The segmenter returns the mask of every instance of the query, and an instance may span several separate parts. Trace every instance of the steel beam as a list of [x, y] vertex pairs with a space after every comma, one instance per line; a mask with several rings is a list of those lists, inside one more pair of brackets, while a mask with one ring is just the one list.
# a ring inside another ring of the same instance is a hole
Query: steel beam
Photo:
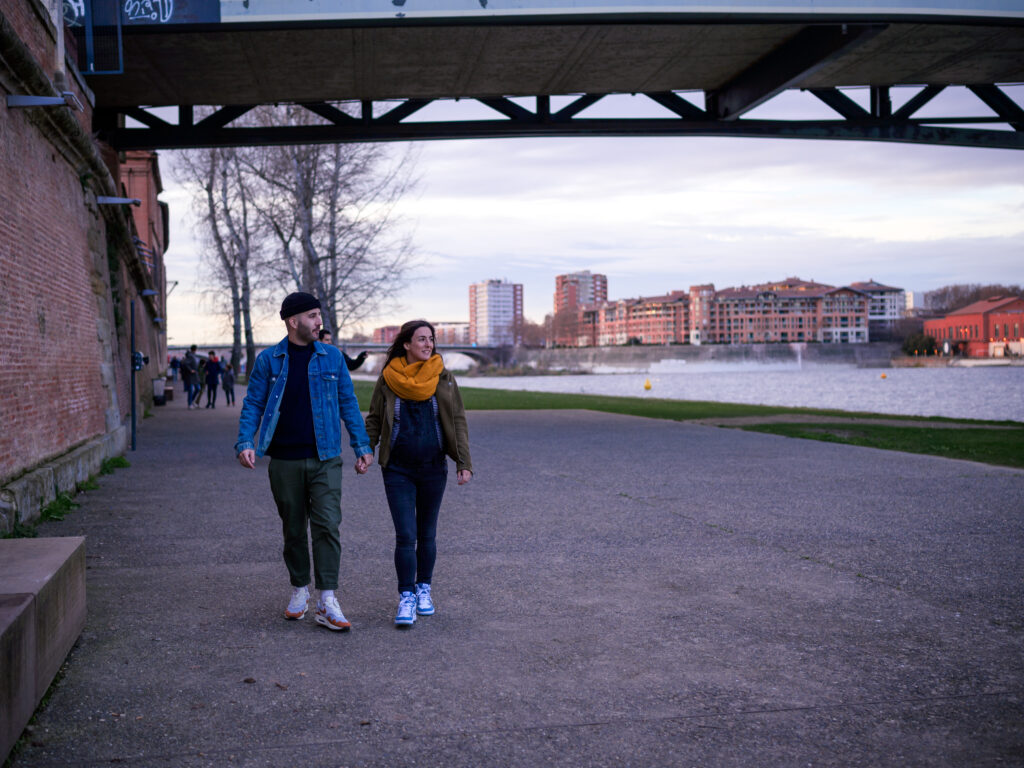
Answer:
[[[210, 146], [268, 145], [308, 143], [435, 140], [439, 139], [544, 136], [726, 136], [884, 141], [1024, 149], [1024, 109], [995, 85], [970, 85], [970, 89], [998, 115], [914, 118], [913, 114], [942, 90], [941, 86], [926, 86], [898, 110], [892, 111], [889, 87], [874, 87], [871, 92], [871, 110], [866, 110], [838, 89], [813, 89], [809, 92], [835, 110], [842, 120], [763, 120], [714, 118], [674, 92], [643, 94], [674, 114], [663, 118], [582, 118], [577, 115], [603, 97], [585, 93], [553, 113], [549, 96], [537, 96], [534, 112], [506, 98], [479, 98], [501, 116], [491, 120], [403, 122], [433, 100], [411, 99], [393, 106], [374, 118], [374, 102], [362, 102], [358, 118], [328, 103], [300, 104], [327, 124], [267, 126], [232, 124], [254, 107], [250, 105], [221, 108], [195, 123], [191, 106], [180, 107], [177, 126], [134, 106], [120, 111], [96, 110], [93, 124], [103, 139], [118, 149], [168, 149]], [[145, 127], [124, 128], [124, 117], [133, 118]], [[1015, 130], [976, 127], [1009, 123]]]
[[706, 110], [717, 119], [733, 120], [788, 88], [796, 87], [809, 76], [840, 55], [870, 40], [885, 29], [887, 25], [843, 25], [807, 26], [783, 44], [752, 65], [721, 87], [707, 92]]
[[967, 87], [998, 115], [1003, 118], [1018, 132], [1024, 131], [1024, 109], [1011, 100], [997, 85], [971, 85]]
[[[670, 118], [623, 119], [608, 118], [554, 121], [500, 120], [384, 124], [320, 125], [204, 129], [199, 126], [183, 130], [180, 126], [138, 129], [115, 129], [105, 133], [104, 138], [120, 149], [206, 147], [351, 142], [413, 141], [467, 138], [567, 137], [572, 136], [699, 136], [879, 141], [991, 148], [1024, 149], [1024, 133], [1018, 131], [990, 130], [940, 125], [927, 125], [912, 121], [855, 123], [847, 121], [694, 121]], [[956, 118], [961, 123], [978, 121]]]

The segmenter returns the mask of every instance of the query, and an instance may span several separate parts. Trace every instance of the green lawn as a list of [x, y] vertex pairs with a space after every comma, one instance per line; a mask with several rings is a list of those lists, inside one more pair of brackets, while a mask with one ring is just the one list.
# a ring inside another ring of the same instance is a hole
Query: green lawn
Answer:
[[[776, 407], [726, 403], [561, 393], [548, 393], [460, 387], [466, 408], [470, 410], [508, 410], [581, 409], [679, 421], [739, 417], [776, 416], [787, 414], [862, 419], [882, 419], [903, 421], [906, 426], [887, 426], [870, 424], [782, 423], [746, 425], [741, 428], [798, 438], [813, 439], [908, 452], [928, 454], [1024, 468], [1024, 426], [1016, 422], [990, 422], [918, 417], [900, 417], [891, 415], [816, 409]], [[373, 383], [358, 381], [355, 386], [362, 409], [368, 408]], [[951, 422], [972, 424], [970, 429], [941, 428], [928, 425]]]
[[790, 437], [834, 442], [913, 453], [927, 454], [1013, 467], [1024, 468], [1024, 429], [970, 428], [965, 429], [931, 428], [914, 422], [906, 427], [870, 424], [772, 424], [745, 426], [744, 429]]

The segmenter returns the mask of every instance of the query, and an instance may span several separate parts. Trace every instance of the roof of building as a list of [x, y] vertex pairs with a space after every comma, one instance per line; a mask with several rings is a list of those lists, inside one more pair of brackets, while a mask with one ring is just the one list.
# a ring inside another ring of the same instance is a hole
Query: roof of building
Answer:
[[994, 311], [1010, 307], [1016, 302], [1021, 302], [1024, 306], [1024, 297], [1012, 296], [1004, 297], [998, 296], [981, 300], [954, 311], [947, 314], [947, 316], [977, 314], [985, 314]]
[[868, 281], [864, 282], [855, 282], [850, 284], [850, 286], [858, 290], [869, 292], [900, 292], [904, 289], [896, 287], [888, 286], [879, 283], [872, 278]]

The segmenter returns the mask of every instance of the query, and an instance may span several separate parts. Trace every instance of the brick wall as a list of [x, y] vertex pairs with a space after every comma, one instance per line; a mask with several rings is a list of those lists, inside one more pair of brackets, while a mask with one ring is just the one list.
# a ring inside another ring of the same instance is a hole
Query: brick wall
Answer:
[[[152, 318], [160, 313], [153, 299], [139, 300], [139, 290], [156, 286], [132, 245], [132, 220], [123, 210], [97, 206], [96, 195], [115, 193], [116, 157], [107, 152], [105, 164], [89, 136], [91, 111], [85, 88], [73, 69], [66, 84], [56, 84], [76, 92], [87, 109], [82, 113], [65, 107], [10, 108], [0, 101], [0, 485], [94, 438], [123, 433], [130, 408], [129, 337], [131, 299], [135, 299], [138, 345], [154, 361], [139, 377], [141, 402], [151, 397], [149, 379], [160, 374], [162, 338]], [[8, 93], [52, 95], [55, 65], [53, 27], [42, 5], [35, 0], [5, 0], [0, 8], [0, 33], [4, 54], [0, 59], [0, 100]]]
[[105, 413], [108, 403], [100, 380], [96, 285], [103, 282], [96, 272], [89, 241], [103, 225], [85, 205], [78, 173], [33, 124], [28, 110], [6, 110], [0, 120], [0, 422], [5, 436], [0, 441], [0, 479], [4, 479], [105, 431]]

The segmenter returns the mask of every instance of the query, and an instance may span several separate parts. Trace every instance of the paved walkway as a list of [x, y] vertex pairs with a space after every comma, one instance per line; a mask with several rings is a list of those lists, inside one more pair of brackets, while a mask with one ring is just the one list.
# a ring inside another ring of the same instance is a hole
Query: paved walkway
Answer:
[[131, 467], [106, 478], [64, 522], [42, 525], [41, 535], [86, 535], [89, 623], [16, 765], [243, 766], [974, 766], [1024, 763], [1024, 471], [702, 426], [587, 412], [472, 412], [469, 417], [478, 477], [467, 487], [450, 486], [442, 513], [435, 589], [438, 611], [408, 631], [394, 630], [393, 535], [378, 471], [345, 477], [341, 603], [354, 628], [345, 635], [279, 617], [289, 592], [264, 462], [248, 473], [231, 456], [237, 409], [186, 411], [180, 398], [143, 423]]

